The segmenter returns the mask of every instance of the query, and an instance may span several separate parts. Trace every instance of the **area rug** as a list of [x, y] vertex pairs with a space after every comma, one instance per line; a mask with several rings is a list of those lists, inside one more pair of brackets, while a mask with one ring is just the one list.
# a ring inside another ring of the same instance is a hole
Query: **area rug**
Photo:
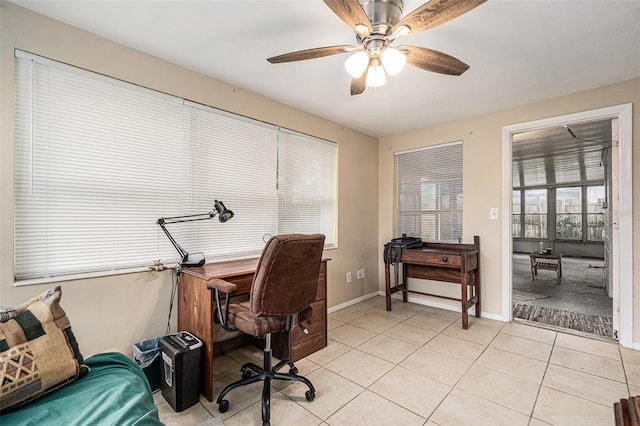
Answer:
[[596, 316], [583, 314], [566, 310], [551, 308], [545, 308], [537, 306], [516, 303], [513, 307], [513, 317], [529, 321], [561, 327], [605, 337], [613, 337], [612, 317]]
[[547, 298], [550, 296], [540, 294], [532, 293], [527, 292], [514, 289], [513, 288], [512, 294], [512, 298], [517, 301], [527, 301]]

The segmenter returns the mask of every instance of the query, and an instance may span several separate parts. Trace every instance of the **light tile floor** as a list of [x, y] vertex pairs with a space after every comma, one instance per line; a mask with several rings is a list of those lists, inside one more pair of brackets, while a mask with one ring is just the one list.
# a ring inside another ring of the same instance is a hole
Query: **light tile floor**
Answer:
[[[376, 297], [329, 315], [329, 345], [295, 364], [313, 382], [317, 393], [314, 402], [306, 402], [304, 395], [305, 387], [299, 383], [276, 382], [272, 395], [271, 421], [273, 425], [489, 425], [583, 425], [613, 425], [613, 403], [630, 395], [640, 394], [640, 352], [620, 347], [617, 343], [558, 332], [517, 323], [506, 323], [471, 316], [469, 330], [462, 330], [459, 313], [394, 300], [392, 312], [386, 312], [383, 297]], [[216, 405], [201, 397], [200, 403], [180, 413], [175, 413], [159, 393], [154, 394], [161, 421], [168, 425], [197, 425], [214, 416], [221, 416], [225, 426], [261, 424], [261, 382], [233, 391], [228, 395], [230, 406], [228, 413], [220, 414]], [[255, 348], [243, 348], [216, 359], [215, 394], [226, 384], [238, 379], [240, 365], [249, 360], [261, 364], [261, 351]]]

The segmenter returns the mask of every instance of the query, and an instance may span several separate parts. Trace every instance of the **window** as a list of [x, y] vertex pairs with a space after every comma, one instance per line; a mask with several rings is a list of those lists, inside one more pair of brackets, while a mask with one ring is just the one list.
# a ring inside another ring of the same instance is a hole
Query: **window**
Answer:
[[425, 241], [458, 241], [462, 236], [463, 204], [463, 161], [463, 146], [462, 141], [448, 144], [395, 154], [397, 191], [396, 195], [396, 213], [395, 232], [397, 236], [404, 234], [421, 237]]
[[586, 186], [587, 198], [587, 241], [604, 241], [604, 214], [605, 192], [605, 186]]
[[336, 144], [221, 111], [72, 67], [16, 50], [15, 161], [14, 184], [15, 280], [37, 282], [75, 275], [105, 274], [145, 267], [157, 258], [168, 264], [178, 260], [178, 255], [156, 223], [156, 218], [205, 213], [212, 210], [214, 199], [222, 200], [235, 214], [234, 219], [223, 224], [206, 221], [166, 225], [170, 232], [188, 251], [203, 251], [209, 260], [256, 255], [262, 251], [264, 235], [288, 232], [324, 233], [327, 247], [335, 245]]
[[513, 211], [512, 216], [512, 238], [522, 238], [522, 225], [521, 202], [521, 193], [518, 189], [512, 192], [512, 207]]
[[582, 240], [582, 187], [566, 187], [556, 189], [556, 238], [563, 240]]
[[524, 220], [525, 225], [524, 238], [543, 239], [547, 238], [547, 189], [533, 189], [524, 191], [525, 205]]

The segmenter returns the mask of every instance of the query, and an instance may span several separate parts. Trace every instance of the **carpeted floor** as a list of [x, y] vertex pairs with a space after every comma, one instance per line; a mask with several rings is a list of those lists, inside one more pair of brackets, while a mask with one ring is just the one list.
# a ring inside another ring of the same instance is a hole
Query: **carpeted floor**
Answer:
[[529, 321], [552, 325], [578, 331], [605, 337], [613, 337], [612, 318], [607, 316], [594, 316], [566, 310], [543, 307], [517, 303], [513, 307], [513, 317]]

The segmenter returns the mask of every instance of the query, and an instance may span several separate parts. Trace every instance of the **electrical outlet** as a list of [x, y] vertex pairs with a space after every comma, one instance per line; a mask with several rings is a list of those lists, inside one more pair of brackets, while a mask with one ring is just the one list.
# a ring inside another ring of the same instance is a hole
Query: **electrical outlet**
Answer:
[[346, 275], [346, 281], [347, 283], [351, 283], [352, 281], [352, 274], [351, 272], [347, 272]]
[[357, 278], [358, 280], [366, 278], [365, 277], [365, 268], [362, 268], [357, 270]]

